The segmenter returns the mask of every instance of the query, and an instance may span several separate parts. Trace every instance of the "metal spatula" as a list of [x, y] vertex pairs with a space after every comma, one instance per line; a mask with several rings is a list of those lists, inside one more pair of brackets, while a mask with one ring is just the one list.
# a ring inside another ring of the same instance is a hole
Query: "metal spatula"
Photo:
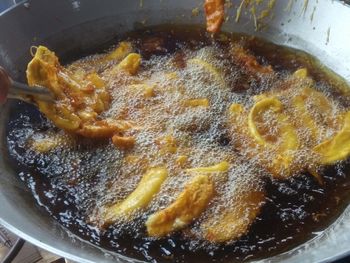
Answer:
[[23, 83], [18, 82], [11, 79], [11, 78], [4, 68], [0, 67], [0, 104], [4, 103], [9, 99], [17, 99], [25, 101], [31, 103], [35, 104], [33, 98], [44, 101], [49, 102], [54, 102], [54, 97], [48, 88], [43, 87], [39, 86], [35, 86], [31, 87]]

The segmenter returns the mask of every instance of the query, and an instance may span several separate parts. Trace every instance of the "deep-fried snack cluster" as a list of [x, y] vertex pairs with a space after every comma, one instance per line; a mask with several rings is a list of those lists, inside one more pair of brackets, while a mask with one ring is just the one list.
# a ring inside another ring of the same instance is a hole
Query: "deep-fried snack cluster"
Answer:
[[[222, 191], [223, 185], [228, 184], [233, 189], [232, 182], [239, 184], [246, 178], [242, 174], [240, 178], [234, 177], [239, 165], [237, 160], [253, 161], [257, 167], [278, 180], [294, 176], [307, 169], [322, 184], [322, 179], [317, 172], [318, 167], [346, 159], [350, 153], [350, 112], [338, 106], [331, 98], [317, 89], [306, 68], [302, 68], [278, 81], [274, 89], [263, 91], [243, 103], [231, 102], [229, 96], [223, 96], [221, 101], [214, 101], [224, 94], [231, 94], [227, 75], [217, 58], [217, 51], [205, 49], [187, 58], [182, 58], [186, 64], [169, 72], [158, 71], [139, 74], [141, 55], [133, 52], [131, 43], [121, 42], [115, 50], [94, 60], [94, 65], [103, 65], [103, 69], [117, 86], [113, 91], [115, 102], [104, 79], [96, 72], [79, 66], [64, 68], [53, 52], [42, 46], [38, 47], [33, 60], [29, 63], [27, 73], [29, 85], [40, 85], [49, 88], [56, 97], [55, 104], [50, 104], [37, 100], [39, 108], [56, 126], [68, 132], [91, 138], [111, 138], [112, 143], [120, 150], [123, 166], [128, 167], [137, 167], [139, 174], [130, 176], [130, 170], [125, 169], [126, 180], [137, 175], [137, 182], [128, 190], [123, 199], [111, 201], [96, 209], [89, 220], [104, 229], [115, 223], [130, 222], [144, 212], [144, 225], [149, 236], [159, 238], [190, 227], [194, 222], [198, 222], [200, 238], [215, 243], [231, 242], [246, 234], [260, 212], [267, 198], [263, 187], [246, 183], [246, 188], [233, 191], [232, 198]], [[271, 66], [259, 63], [256, 57], [237, 44], [232, 44], [228, 56], [235, 65], [235, 70], [250, 76], [259, 86], [265, 78], [274, 79], [275, 73]], [[222, 129], [227, 129], [232, 143], [223, 147], [211, 142], [205, 154], [213, 154], [220, 161], [206, 166], [191, 163], [205, 143], [198, 140], [198, 135], [207, 132], [218, 118], [224, 119]], [[223, 9], [216, 13], [217, 8], [224, 1], [206, 1], [206, 7], [210, 31], [216, 31], [221, 24]], [[31, 147], [36, 151], [44, 153], [57, 147], [65, 138], [55, 135], [51, 139], [45, 137], [31, 142]], [[216, 209], [214, 199], [228, 204], [218, 209], [216, 216], [205, 213], [209, 209]], [[165, 205], [151, 206], [164, 195], [174, 195]], [[262, 184], [258, 174], [247, 169], [247, 178], [252, 178]], [[169, 187], [178, 174], [183, 180], [181, 186]], [[202, 82], [191, 90], [186, 87], [186, 82]], [[112, 103], [114, 107], [107, 117], [103, 114], [109, 111]], [[142, 144], [137, 140], [148, 137]], [[217, 146], [222, 150], [218, 158]], [[169, 192], [164, 193], [164, 187], [168, 187]], [[173, 60], [162, 62], [171, 64]], [[171, 99], [171, 104], [164, 99]]]

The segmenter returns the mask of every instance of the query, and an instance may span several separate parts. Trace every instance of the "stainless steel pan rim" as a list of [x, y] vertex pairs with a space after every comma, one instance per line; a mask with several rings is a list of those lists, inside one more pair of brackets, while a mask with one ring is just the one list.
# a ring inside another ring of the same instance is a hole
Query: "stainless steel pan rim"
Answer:
[[[139, 1], [105, 0], [96, 1], [60, 0], [51, 1], [41, 0], [33, 0], [21, 3], [0, 15], [0, 35], [8, 37], [0, 39], [0, 64], [9, 69], [15, 79], [23, 80], [25, 67], [29, 59], [28, 47], [34, 44], [43, 43], [55, 50], [61, 56], [82, 52], [89, 52], [90, 48], [113, 38], [116, 34], [130, 30], [141, 25], [139, 22], [147, 18], [147, 26], [167, 23], [200, 24], [204, 22], [203, 16], [193, 17], [190, 11], [197, 6], [201, 10], [202, 0], [156, 0], [144, 1], [142, 9]], [[295, 1], [292, 12], [275, 12], [274, 19], [265, 21], [270, 26], [264, 31], [256, 32], [249, 13], [243, 13], [240, 22], [235, 24], [232, 17], [223, 29], [227, 31], [233, 30], [258, 35], [277, 43], [299, 48], [317, 56], [322, 62], [350, 82], [350, 32], [345, 32], [344, 27], [350, 24], [350, 9], [338, 1], [326, 0], [321, 1], [309, 0], [309, 8], [302, 13], [303, 1]], [[0, 223], [33, 244], [77, 262], [140, 262], [118, 254], [110, 253], [76, 237], [74, 237], [60, 226], [41, 208], [35, 205], [34, 198], [23, 187], [8, 164], [4, 152], [5, 146], [4, 135], [8, 112], [12, 102], [0, 108], [0, 181]], [[350, 206], [341, 216], [322, 234], [292, 250], [261, 262], [328, 262], [350, 254], [350, 223]], [[287, 1], [277, 1], [275, 10], [284, 10]], [[317, 8], [312, 22], [310, 18], [314, 5]], [[235, 14], [234, 8], [229, 10], [233, 18]], [[327, 42], [327, 32], [330, 32], [330, 38]]]

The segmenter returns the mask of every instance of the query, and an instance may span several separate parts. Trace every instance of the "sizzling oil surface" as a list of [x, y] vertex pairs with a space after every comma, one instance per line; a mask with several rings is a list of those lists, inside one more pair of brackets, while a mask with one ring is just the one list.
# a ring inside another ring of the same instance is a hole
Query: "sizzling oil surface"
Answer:
[[[108, 141], [92, 142], [86, 139], [69, 138], [64, 144], [47, 153], [41, 154], [36, 152], [29, 146], [31, 141], [52, 134], [63, 134], [48, 122], [34, 109], [22, 104], [12, 114], [8, 130], [8, 143], [9, 153], [20, 177], [28, 186], [39, 203], [60, 223], [78, 236], [107, 249], [147, 261], [162, 262], [205, 262], [220, 261], [231, 262], [256, 258], [262, 258], [286, 251], [316, 235], [334, 220], [347, 203], [350, 189], [349, 165], [347, 161], [322, 170], [324, 184], [320, 185], [313, 177], [306, 173], [281, 181], [272, 180], [253, 163], [240, 158], [233, 148], [226, 124], [226, 109], [233, 102], [248, 103], [251, 96], [271, 89], [276, 81], [284, 78], [290, 73], [301, 67], [306, 67], [320, 89], [338, 102], [340, 108], [348, 108], [348, 98], [340, 97], [336, 88], [341, 85], [312, 58], [306, 54], [274, 45], [252, 37], [237, 35], [229, 35], [213, 40], [199, 28], [156, 28], [149, 30], [131, 33], [121, 38], [130, 40], [143, 57], [141, 76], [153, 80], [161, 89], [168, 89], [166, 94], [149, 104], [155, 106], [148, 109], [149, 114], [136, 110], [125, 113], [124, 108], [141, 109], [145, 106], [137, 95], [131, 98], [122, 87], [129, 79], [116, 82], [106, 75], [102, 75], [112, 89], [113, 103], [106, 116], [127, 115], [145, 126], [149, 124], [149, 132], [138, 133], [136, 148], [127, 153], [120, 151]], [[157, 240], [146, 237], [143, 223], [149, 214], [171, 202], [188, 178], [174, 167], [169, 153], [152, 160], [152, 154], [160, 149], [152, 142], [170, 133], [184, 146], [194, 149], [190, 154], [190, 167], [210, 165], [231, 158], [234, 165], [226, 182], [216, 181], [217, 189], [224, 191], [223, 185], [232, 184], [233, 188], [245, 187], [264, 188], [268, 198], [259, 216], [244, 236], [229, 245], [217, 245], [209, 244], [196, 237], [198, 227], [195, 223], [187, 229], [170, 237]], [[115, 223], [105, 231], [101, 231], [91, 222], [91, 214], [95, 213], [97, 207], [116, 200], [121, 200], [134, 189], [146, 165], [154, 165], [166, 163], [175, 172], [147, 212], [141, 214], [130, 224]], [[258, 57], [261, 63], [270, 64], [277, 73], [274, 79], [264, 79], [263, 83], [252, 80], [229, 61], [229, 47], [232, 41], [238, 42]], [[187, 72], [183, 64], [190, 57], [199, 57], [210, 60], [217, 68], [223, 68], [228, 88], [219, 92], [195, 67]], [[200, 109], [194, 109], [190, 116], [175, 107], [184, 95], [169, 87], [174, 70], [184, 81], [176, 81], [177, 87], [186, 86], [186, 98], [209, 97], [214, 109], [209, 115]], [[96, 55], [73, 63], [70, 67], [81, 67], [89, 69]], [[122, 162], [128, 153], [140, 157], [136, 165], [126, 165]], [[154, 41], [160, 43], [161, 48], [153, 48]], [[93, 68], [103, 74], [104, 68]], [[141, 160], [150, 160], [146, 164]]]

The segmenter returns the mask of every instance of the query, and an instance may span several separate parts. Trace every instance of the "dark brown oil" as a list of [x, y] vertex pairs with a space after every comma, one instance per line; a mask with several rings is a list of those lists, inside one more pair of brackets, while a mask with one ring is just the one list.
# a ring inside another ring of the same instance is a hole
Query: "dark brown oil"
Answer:
[[[277, 181], [266, 178], [267, 201], [261, 213], [247, 234], [231, 245], [202, 245], [183, 239], [180, 235], [158, 240], [149, 239], [142, 233], [133, 233], [132, 229], [118, 229], [112, 226], [104, 232], [100, 232], [93, 226], [88, 224], [84, 214], [84, 208], [81, 204], [89, 201], [91, 196], [85, 196], [85, 188], [95, 184], [112, 165], [117, 157], [113, 157], [114, 149], [107, 141], [101, 141], [92, 145], [82, 140], [74, 151], [84, 152], [84, 157], [78, 165], [69, 163], [69, 167], [74, 173], [74, 177], [69, 177], [69, 171], [59, 166], [57, 160], [39, 154], [27, 155], [26, 138], [35, 131], [44, 131], [53, 127], [33, 106], [20, 103], [11, 111], [11, 120], [7, 128], [7, 141], [10, 160], [15, 170], [36, 198], [38, 203], [46, 209], [48, 213], [74, 234], [90, 242], [109, 250], [146, 261], [160, 262], [232, 262], [269, 257], [288, 250], [312, 238], [332, 223], [348, 204], [350, 195], [350, 163], [347, 161], [325, 168], [322, 173], [324, 184], [320, 185], [310, 174], [301, 174], [287, 180]], [[194, 49], [213, 44], [222, 47], [224, 57], [227, 46], [227, 39], [220, 37], [213, 39], [200, 28], [183, 27], [179, 28], [159, 27], [132, 33], [119, 37], [133, 42], [144, 59], [178, 52], [178, 64], [182, 64], [181, 50], [184, 46]], [[315, 80], [323, 85], [331, 87], [334, 95], [347, 108], [349, 99], [340, 97], [337, 85], [344, 85], [336, 81], [310, 56], [302, 52], [275, 45], [253, 37], [233, 34], [226, 37], [239, 42], [257, 56], [261, 63], [272, 65], [276, 72], [291, 72], [301, 67], [307, 67]], [[151, 44], [155, 41], [161, 41], [161, 48], [154, 49]], [[102, 164], [100, 157], [106, 150], [110, 153]], [[58, 158], [64, 158], [59, 151], [54, 155]]]

